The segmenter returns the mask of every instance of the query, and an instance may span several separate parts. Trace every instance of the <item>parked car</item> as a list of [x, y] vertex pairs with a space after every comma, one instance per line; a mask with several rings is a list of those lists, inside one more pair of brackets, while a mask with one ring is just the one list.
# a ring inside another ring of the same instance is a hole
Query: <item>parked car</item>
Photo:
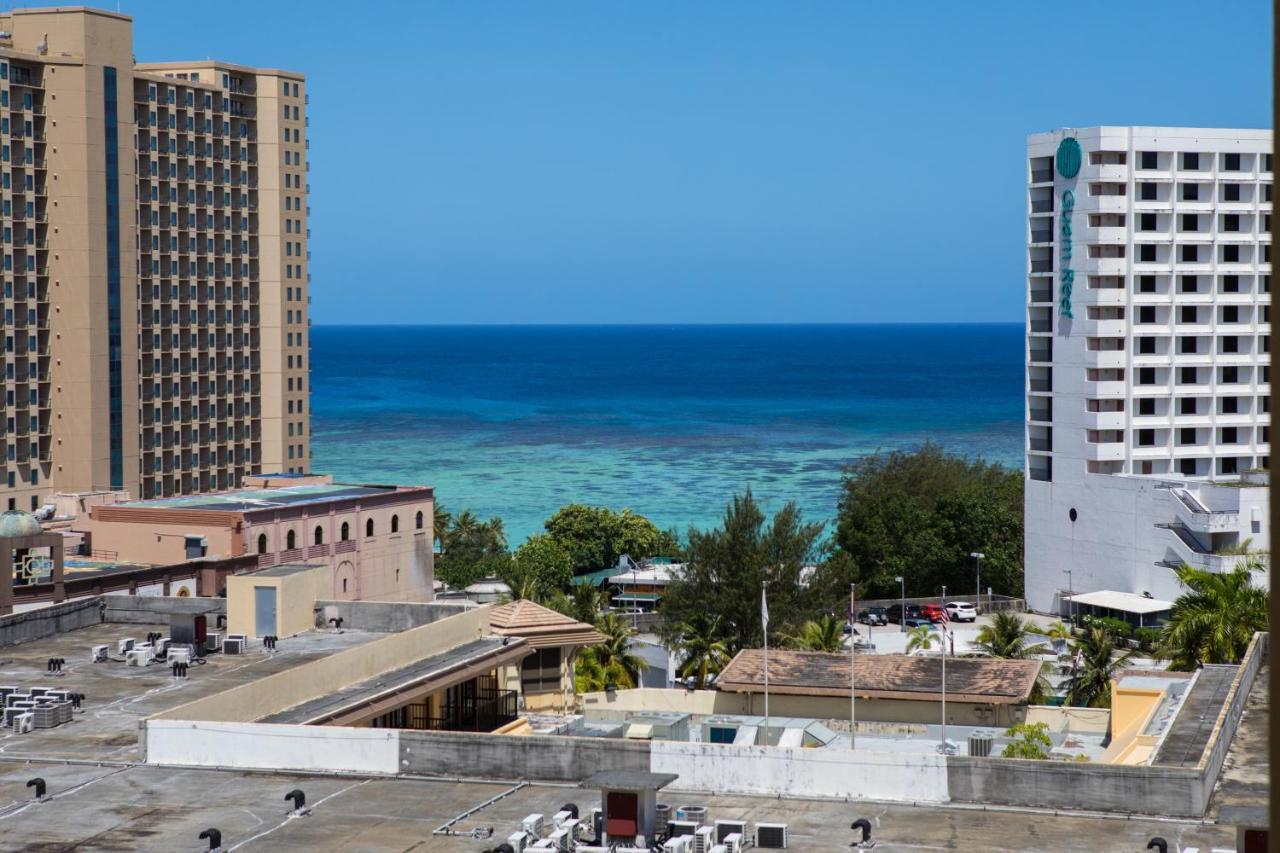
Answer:
[[923, 617], [927, 618], [932, 622], [942, 622], [944, 610], [942, 606], [937, 604], [928, 603], [920, 606], [921, 614]]
[[878, 606], [872, 606], [861, 610], [857, 615], [857, 621], [870, 626], [884, 625], [888, 624], [888, 620], [885, 608]]
[[888, 622], [902, 624], [904, 619], [917, 619], [922, 618], [921, 608], [915, 604], [909, 604], [905, 605], [905, 614], [903, 605], [896, 604], [889, 607], [885, 614]]
[[933, 622], [929, 617], [922, 615], [910, 616], [905, 618], [904, 623], [905, 627], [912, 628], [924, 626], [936, 630]]
[[975, 622], [977, 617], [977, 611], [973, 604], [961, 601], [954, 601], [946, 603], [945, 608], [950, 620], [958, 622]]

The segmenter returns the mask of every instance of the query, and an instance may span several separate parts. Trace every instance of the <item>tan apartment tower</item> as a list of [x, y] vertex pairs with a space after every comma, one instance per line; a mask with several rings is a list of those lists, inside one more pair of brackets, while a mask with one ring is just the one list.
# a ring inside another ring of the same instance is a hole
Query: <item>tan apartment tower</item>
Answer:
[[8, 508], [33, 509], [52, 491], [123, 489], [140, 498], [212, 491], [237, 486], [246, 475], [264, 472], [306, 473], [309, 469], [307, 152], [305, 79], [297, 73], [214, 62], [135, 64], [130, 17], [82, 7], [14, 10], [0, 16], [0, 217], [3, 257], [5, 419], [3, 485]]

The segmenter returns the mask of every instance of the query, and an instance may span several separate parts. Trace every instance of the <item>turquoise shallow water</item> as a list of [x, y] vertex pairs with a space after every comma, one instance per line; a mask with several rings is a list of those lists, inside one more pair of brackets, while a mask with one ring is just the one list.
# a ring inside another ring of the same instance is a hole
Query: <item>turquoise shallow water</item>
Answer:
[[542, 521], [562, 504], [576, 501], [634, 508], [664, 527], [714, 526], [731, 494], [750, 486], [770, 508], [795, 499], [810, 517], [826, 520], [834, 515], [841, 466], [861, 454], [934, 440], [954, 450], [1019, 467], [1022, 462], [1022, 326], [1015, 324], [982, 325], [425, 327], [316, 327], [313, 332], [313, 467], [344, 481], [433, 484], [444, 506], [503, 517], [513, 544], [541, 528]]

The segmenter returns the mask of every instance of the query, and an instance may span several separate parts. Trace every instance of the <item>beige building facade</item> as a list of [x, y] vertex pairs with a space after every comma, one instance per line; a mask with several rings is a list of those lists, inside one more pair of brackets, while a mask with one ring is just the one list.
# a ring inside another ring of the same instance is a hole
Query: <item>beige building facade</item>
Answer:
[[5, 402], [3, 487], [8, 508], [34, 509], [53, 491], [123, 490], [143, 498], [202, 493], [239, 486], [246, 476], [261, 472], [305, 473], [309, 469], [307, 120], [305, 79], [297, 73], [214, 62], [135, 64], [130, 17], [82, 7], [13, 10], [0, 16], [0, 244], [2, 248]]
[[328, 566], [329, 588], [321, 597], [337, 600], [430, 601], [433, 597], [434, 565], [433, 538], [434, 496], [432, 488], [318, 483], [315, 477], [299, 477], [303, 484], [234, 490], [208, 495], [151, 499], [93, 506], [87, 520], [76, 520], [93, 555], [156, 565], [169, 565], [193, 559], [256, 556], [259, 569], [303, 562]]

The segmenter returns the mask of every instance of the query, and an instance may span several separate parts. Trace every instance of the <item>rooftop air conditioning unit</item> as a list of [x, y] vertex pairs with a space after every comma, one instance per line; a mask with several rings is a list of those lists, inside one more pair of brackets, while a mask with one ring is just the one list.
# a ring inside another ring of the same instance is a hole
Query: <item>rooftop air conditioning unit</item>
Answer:
[[555, 813], [552, 817], [552, 825], [557, 828], [561, 827], [565, 821], [572, 817], [572, 813], [566, 810], [562, 810]]
[[205, 641], [204, 645], [206, 649], [214, 651], [221, 650], [223, 640], [223, 636], [221, 632], [208, 632]]
[[706, 822], [707, 814], [707, 810], [705, 806], [693, 805], [687, 805], [677, 809], [675, 817], [680, 820], [693, 822], [699, 826]]
[[721, 841], [726, 853], [742, 853], [743, 849], [743, 843], [744, 833], [734, 832], [729, 832]]
[[693, 835], [682, 835], [669, 838], [663, 843], [662, 848], [663, 853], [692, 853], [693, 849]]
[[529, 834], [523, 831], [519, 831], [508, 836], [506, 843], [511, 846], [516, 853], [521, 853], [527, 848], [529, 841]]
[[126, 664], [129, 666], [146, 667], [148, 660], [147, 652], [141, 650], [131, 650], [126, 653]]
[[714, 822], [715, 834], [715, 839], [717, 843], [725, 843], [729, 835], [736, 833], [741, 837], [745, 836], [747, 832], [747, 825], [745, 821], [733, 820], [717, 820]]
[[655, 807], [655, 832], [660, 835], [665, 834], [667, 827], [668, 821], [673, 817], [671, 804], [659, 803]]
[[579, 840], [582, 834], [583, 824], [579, 819], [570, 817], [561, 824], [560, 828], [565, 829], [569, 834], [570, 839], [575, 842]]
[[609, 847], [586, 845], [578, 845], [576, 848], [576, 853], [609, 853]]
[[698, 822], [690, 820], [670, 820], [667, 825], [669, 837], [691, 836], [698, 827]]
[[700, 826], [695, 832], [693, 838], [693, 853], [710, 853], [711, 846], [714, 846], [714, 831], [713, 827], [707, 826]]
[[558, 849], [555, 844], [549, 837], [536, 842], [528, 849], [533, 850], [554, 850]]
[[232, 655], [239, 655], [244, 653], [245, 645], [245, 641], [239, 638], [227, 637], [222, 643], [222, 650], [225, 654]]
[[521, 825], [522, 829], [527, 833], [535, 837], [540, 837], [544, 824], [544, 816], [540, 813], [533, 813], [525, 817]]
[[650, 849], [646, 847], [638, 847], [633, 846], [629, 847], [621, 847], [615, 848], [615, 853], [651, 853]]
[[108, 659], [109, 646], [105, 644], [91, 646], [91, 663], [106, 662]]
[[191, 650], [187, 647], [174, 647], [168, 654], [167, 659], [173, 663], [181, 663], [190, 664], [191, 660]]
[[755, 823], [756, 841], [756, 847], [767, 849], [787, 849], [788, 824], [780, 823]]
[[16, 733], [20, 734], [29, 733], [33, 730], [33, 717], [32, 713], [28, 712], [18, 715], [15, 719], [13, 727]]
[[550, 847], [560, 851], [571, 851], [573, 847], [572, 839], [568, 830], [561, 828], [553, 831], [544, 841], [551, 842]]
[[123, 655], [134, 648], [135, 642], [134, 638], [123, 638], [117, 641], [117, 654]]

